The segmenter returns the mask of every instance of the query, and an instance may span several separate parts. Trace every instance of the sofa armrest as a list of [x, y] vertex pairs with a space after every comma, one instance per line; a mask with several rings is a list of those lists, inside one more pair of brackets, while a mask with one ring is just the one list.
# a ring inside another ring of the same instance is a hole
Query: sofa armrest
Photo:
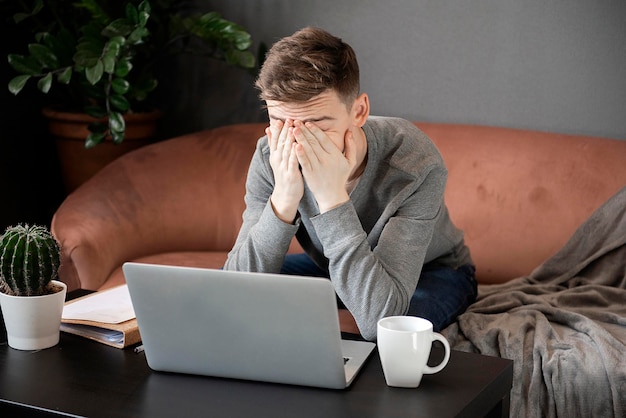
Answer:
[[102, 170], [67, 197], [53, 216], [51, 230], [62, 246], [62, 266], [59, 273], [61, 280], [67, 283], [69, 288], [99, 289], [115, 269], [126, 261], [153, 254], [171, 251], [228, 251], [233, 245], [240, 227], [244, 203], [245, 180], [249, 163], [259, 137], [263, 135], [264, 124], [242, 124], [213, 129], [179, 137], [147, 146], [120, 157]]

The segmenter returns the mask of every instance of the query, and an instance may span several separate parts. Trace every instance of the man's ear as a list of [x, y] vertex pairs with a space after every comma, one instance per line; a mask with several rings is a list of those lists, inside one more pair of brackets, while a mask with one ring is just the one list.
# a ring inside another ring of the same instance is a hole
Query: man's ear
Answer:
[[370, 113], [370, 106], [369, 99], [366, 93], [361, 93], [355, 100], [352, 107], [352, 113], [354, 125], [360, 128], [364, 125]]

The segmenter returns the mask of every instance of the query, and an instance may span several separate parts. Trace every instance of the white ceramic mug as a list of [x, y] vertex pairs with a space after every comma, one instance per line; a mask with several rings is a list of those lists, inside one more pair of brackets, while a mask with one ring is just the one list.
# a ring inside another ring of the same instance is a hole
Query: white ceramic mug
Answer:
[[[412, 388], [418, 387], [424, 374], [433, 374], [439, 372], [447, 365], [450, 355], [450, 347], [448, 342], [441, 334], [434, 332], [432, 323], [428, 319], [410, 316], [391, 316], [379, 320], [377, 326], [377, 346], [380, 357], [385, 378], [388, 386]], [[439, 340], [445, 348], [444, 358], [439, 365], [431, 367], [427, 365], [433, 341]]]

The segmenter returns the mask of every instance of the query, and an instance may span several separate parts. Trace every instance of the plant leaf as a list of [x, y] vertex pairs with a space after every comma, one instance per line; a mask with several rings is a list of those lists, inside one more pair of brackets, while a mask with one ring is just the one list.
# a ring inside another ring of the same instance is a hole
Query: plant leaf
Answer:
[[116, 36], [127, 36], [133, 29], [133, 25], [128, 19], [124, 18], [120, 18], [115, 20], [105, 27], [102, 31], [102, 35], [109, 38]]
[[19, 23], [23, 20], [39, 13], [42, 8], [43, 8], [43, 0], [35, 0], [33, 6], [33, 10], [29, 13], [17, 13], [13, 15], [13, 19], [15, 23]]
[[140, 10], [138, 14], [138, 24], [143, 27], [145, 27], [146, 26], [150, 16], [149, 10], [148, 12]]
[[125, 121], [121, 113], [117, 112], [110, 112], [109, 117], [109, 130], [112, 132], [124, 132], [125, 128]]
[[248, 33], [240, 31], [238, 31], [234, 33], [234, 39], [235, 47], [240, 50], [244, 50], [248, 49], [251, 45], [252, 44], [251, 37]]
[[94, 85], [100, 81], [103, 75], [104, 71], [104, 66], [102, 60], [98, 60], [96, 64], [92, 67], [86, 68], [85, 75], [90, 84]]
[[115, 75], [119, 77], [124, 77], [129, 74], [129, 73], [133, 67], [133, 66], [129, 59], [127, 58], [123, 58], [118, 61], [115, 71]]
[[126, 38], [122, 36], [115, 36], [111, 38], [110, 38], [106, 45], [106, 48], [107, 52], [113, 52], [117, 55], [119, 54], [121, 47], [125, 45], [126, 43]]
[[72, 73], [73, 73], [72, 67], [67, 67], [61, 71], [57, 76], [57, 81], [60, 83], [65, 84], [69, 84], [71, 80]]
[[38, 81], [37, 85], [38, 89], [44, 93], [48, 93], [51, 87], [53, 76], [51, 72], [49, 72], [43, 77]]
[[101, 143], [104, 140], [105, 136], [103, 133], [90, 133], [87, 137], [85, 143], [85, 147], [86, 149], [90, 149]]
[[48, 46], [40, 44], [29, 44], [28, 47], [31, 56], [37, 60], [41, 64], [43, 68], [56, 69], [59, 65], [59, 60], [53, 52]]
[[149, 2], [145, 0], [144, 0], [139, 4], [138, 9], [139, 11], [145, 13], [150, 14], [151, 12], [151, 6]]
[[102, 52], [104, 44], [83, 39], [76, 47], [76, 52], [73, 57], [73, 61], [75, 62], [77, 66], [87, 68], [95, 66], [100, 59]]
[[19, 75], [21, 76], [17, 76], [10, 80], [8, 87], [10, 92], [16, 95], [22, 90], [26, 83], [31, 77], [30, 75]]
[[28, 75], [36, 75], [42, 73], [42, 68], [39, 62], [34, 59], [33, 58], [15, 54], [8, 54], [8, 60], [9, 64], [13, 67], [13, 69], [20, 73]]
[[114, 94], [109, 97], [109, 100], [112, 106], [117, 110], [124, 112], [128, 111], [130, 107], [130, 104], [128, 100], [123, 96], [118, 94]]
[[139, 22], [138, 12], [137, 8], [135, 8], [133, 4], [129, 3], [127, 3], [125, 9], [125, 15], [129, 21], [135, 24]]
[[132, 45], [135, 45], [143, 43], [144, 38], [146, 38], [149, 34], [149, 30], [144, 27], [138, 27], [131, 32], [127, 39], [128, 43]]
[[126, 80], [122, 78], [116, 78], [112, 81], [111, 86], [114, 92], [118, 94], [123, 95], [128, 92], [128, 91], [130, 87], [130, 83]]
[[112, 132], [110, 133], [113, 141], [115, 145], [122, 143], [124, 139], [124, 132]]
[[102, 57], [103, 69], [105, 73], [112, 74], [115, 70], [115, 63], [116, 57], [115, 52], [108, 52]]

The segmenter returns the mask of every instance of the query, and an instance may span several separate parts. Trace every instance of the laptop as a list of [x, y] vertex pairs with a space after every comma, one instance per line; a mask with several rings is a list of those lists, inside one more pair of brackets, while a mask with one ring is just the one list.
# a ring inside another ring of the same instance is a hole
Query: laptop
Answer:
[[322, 278], [231, 271], [127, 262], [122, 266], [138, 324], [148, 365], [155, 371], [180, 373], [338, 389], [346, 388], [351, 384], [376, 345], [370, 341], [342, 340], [339, 325], [336, 296], [330, 280]]

